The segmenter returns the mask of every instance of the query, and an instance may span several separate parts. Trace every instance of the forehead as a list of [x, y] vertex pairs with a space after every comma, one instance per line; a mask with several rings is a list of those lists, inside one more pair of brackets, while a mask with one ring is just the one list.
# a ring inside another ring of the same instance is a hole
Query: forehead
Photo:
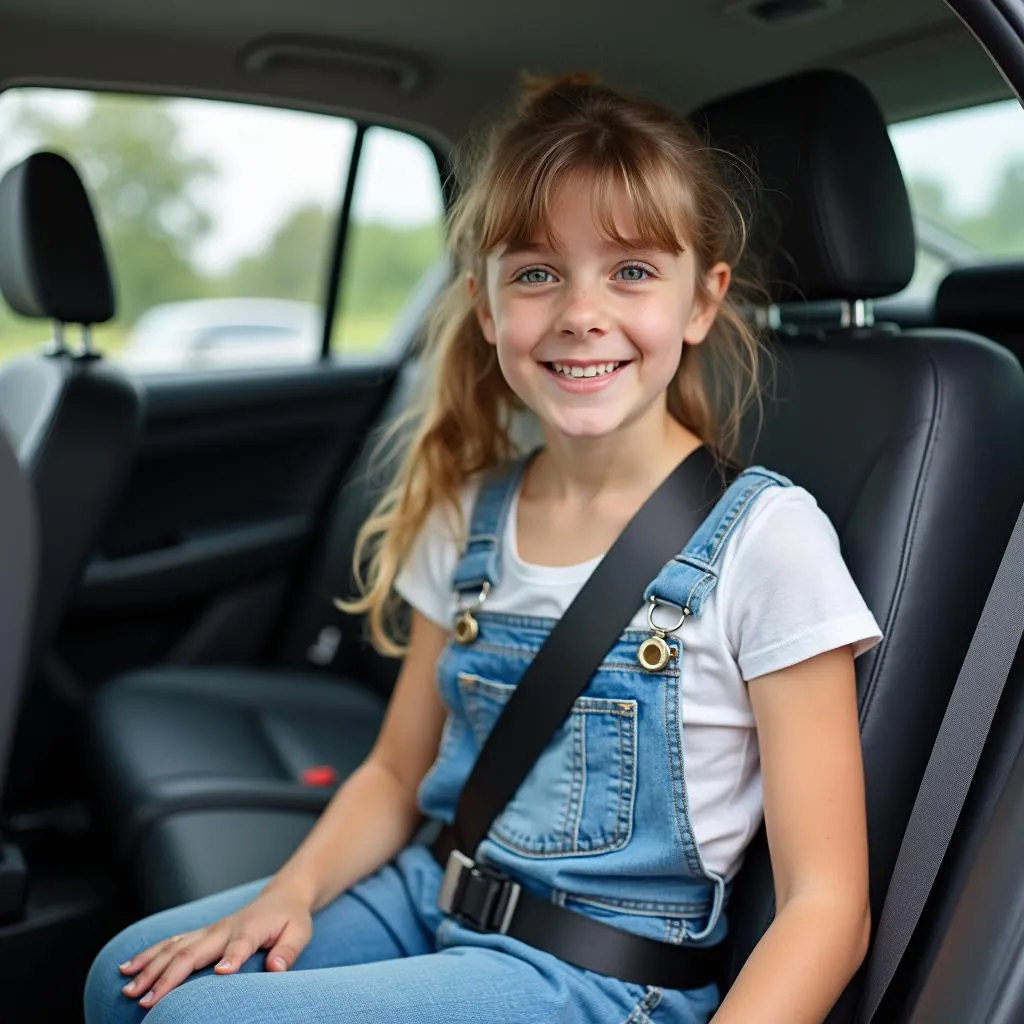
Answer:
[[686, 232], [682, 208], [661, 190], [637, 186], [626, 173], [599, 173], [588, 170], [574, 170], [550, 181], [545, 192], [538, 188], [534, 193], [532, 203], [522, 203], [506, 220], [504, 232], [496, 232], [488, 251], [503, 254], [540, 246], [561, 250], [584, 239], [599, 238], [611, 246], [622, 248], [656, 248], [662, 251], [683, 252]]

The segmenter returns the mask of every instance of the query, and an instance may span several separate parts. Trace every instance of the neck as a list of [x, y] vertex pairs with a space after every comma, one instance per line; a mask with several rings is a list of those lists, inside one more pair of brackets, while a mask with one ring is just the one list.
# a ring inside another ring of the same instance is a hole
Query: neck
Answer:
[[568, 438], [545, 429], [545, 447], [531, 469], [530, 489], [535, 496], [545, 496], [573, 504], [587, 504], [599, 496], [647, 496], [671, 471], [685, 457], [702, 443], [701, 439], [680, 424], [665, 408], [657, 415], [650, 415], [624, 426], [613, 434], [597, 438]]

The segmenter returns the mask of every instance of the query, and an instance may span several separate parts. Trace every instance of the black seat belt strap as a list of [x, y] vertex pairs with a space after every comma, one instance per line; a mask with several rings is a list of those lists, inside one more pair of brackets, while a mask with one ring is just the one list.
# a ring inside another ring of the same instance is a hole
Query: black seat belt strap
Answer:
[[955, 830], [1024, 631], [1024, 514], [1022, 510], [1009, 540], [942, 720], [908, 821], [879, 920], [857, 1018], [859, 1024], [874, 1020], [883, 998], [913, 935]]

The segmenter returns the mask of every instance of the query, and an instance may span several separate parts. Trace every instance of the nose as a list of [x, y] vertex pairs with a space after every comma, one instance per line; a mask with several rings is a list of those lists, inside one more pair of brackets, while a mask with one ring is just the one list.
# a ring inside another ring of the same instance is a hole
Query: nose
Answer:
[[607, 315], [599, 290], [581, 283], [568, 286], [564, 294], [564, 300], [558, 312], [556, 327], [560, 335], [582, 338], [590, 334], [604, 334], [607, 330]]

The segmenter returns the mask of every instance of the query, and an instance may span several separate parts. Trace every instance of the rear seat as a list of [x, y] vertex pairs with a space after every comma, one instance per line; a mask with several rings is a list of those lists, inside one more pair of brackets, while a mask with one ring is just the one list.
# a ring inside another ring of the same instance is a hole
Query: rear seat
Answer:
[[993, 339], [1013, 352], [1018, 359], [1024, 362], [1024, 262], [1003, 262], [961, 268], [950, 272], [940, 284], [936, 294], [932, 323], [938, 326], [972, 331]]
[[[1011, 357], [983, 339], [935, 330], [901, 333], [864, 327], [832, 332], [826, 337], [777, 338], [779, 401], [771, 403], [753, 456], [810, 488], [837, 528], [850, 568], [886, 634], [885, 642], [857, 663], [868, 789], [873, 909], [877, 915], [924, 763], [1008, 533], [1024, 497], [1024, 481], [1003, 472], [1024, 442], [1024, 373]], [[237, 718], [218, 731], [202, 695], [206, 679], [222, 690], [219, 674], [193, 668], [176, 698], [175, 719], [167, 719], [168, 695], [148, 704], [159, 669], [113, 682], [95, 706], [95, 756], [101, 770], [123, 794], [112, 813], [151, 910], [274, 870], [313, 818], [293, 805], [300, 785], [283, 786], [282, 747], [315, 754], [344, 768], [354, 762], [351, 733], [342, 734], [345, 705], [363, 691], [352, 681], [312, 682], [297, 689], [304, 707], [314, 707], [320, 685], [323, 716], [312, 733], [286, 708], [296, 678], [268, 668], [235, 671]], [[913, 271], [914, 235], [906, 193], [881, 114], [865, 89], [846, 75], [815, 71], [741, 94], [707, 108], [702, 115], [716, 144], [755, 153], [769, 209], [754, 227], [755, 246], [768, 258], [775, 300], [860, 300], [898, 292]], [[772, 917], [773, 897], [766, 841], [762, 830], [737, 881], [732, 902], [734, 969], [744, 960]], [[198, 761], [228, 796], [220, 805], [182, 811], [164, 797], [176, 786], [179, 798]], [[232, 758], [239, 721], [247, 718], [259, 735], [270, 735], [276, 753], [260, 767]], [[138, 830], [124, 828], [137, 799], [130, 793], [144, 778], [152, 811]], [[263, 794], [264, 811], [229, 794], [242, 786]], [[851, 1020], [855, 984], [829, 1020]], [[161, 763], [157, 777], [145, 735], [159, 736]], [[330, 738], [330, 722], [338, 722], [337, 743]], [[964, 494], [984, 495], [984, 501], [963, 501]]]

